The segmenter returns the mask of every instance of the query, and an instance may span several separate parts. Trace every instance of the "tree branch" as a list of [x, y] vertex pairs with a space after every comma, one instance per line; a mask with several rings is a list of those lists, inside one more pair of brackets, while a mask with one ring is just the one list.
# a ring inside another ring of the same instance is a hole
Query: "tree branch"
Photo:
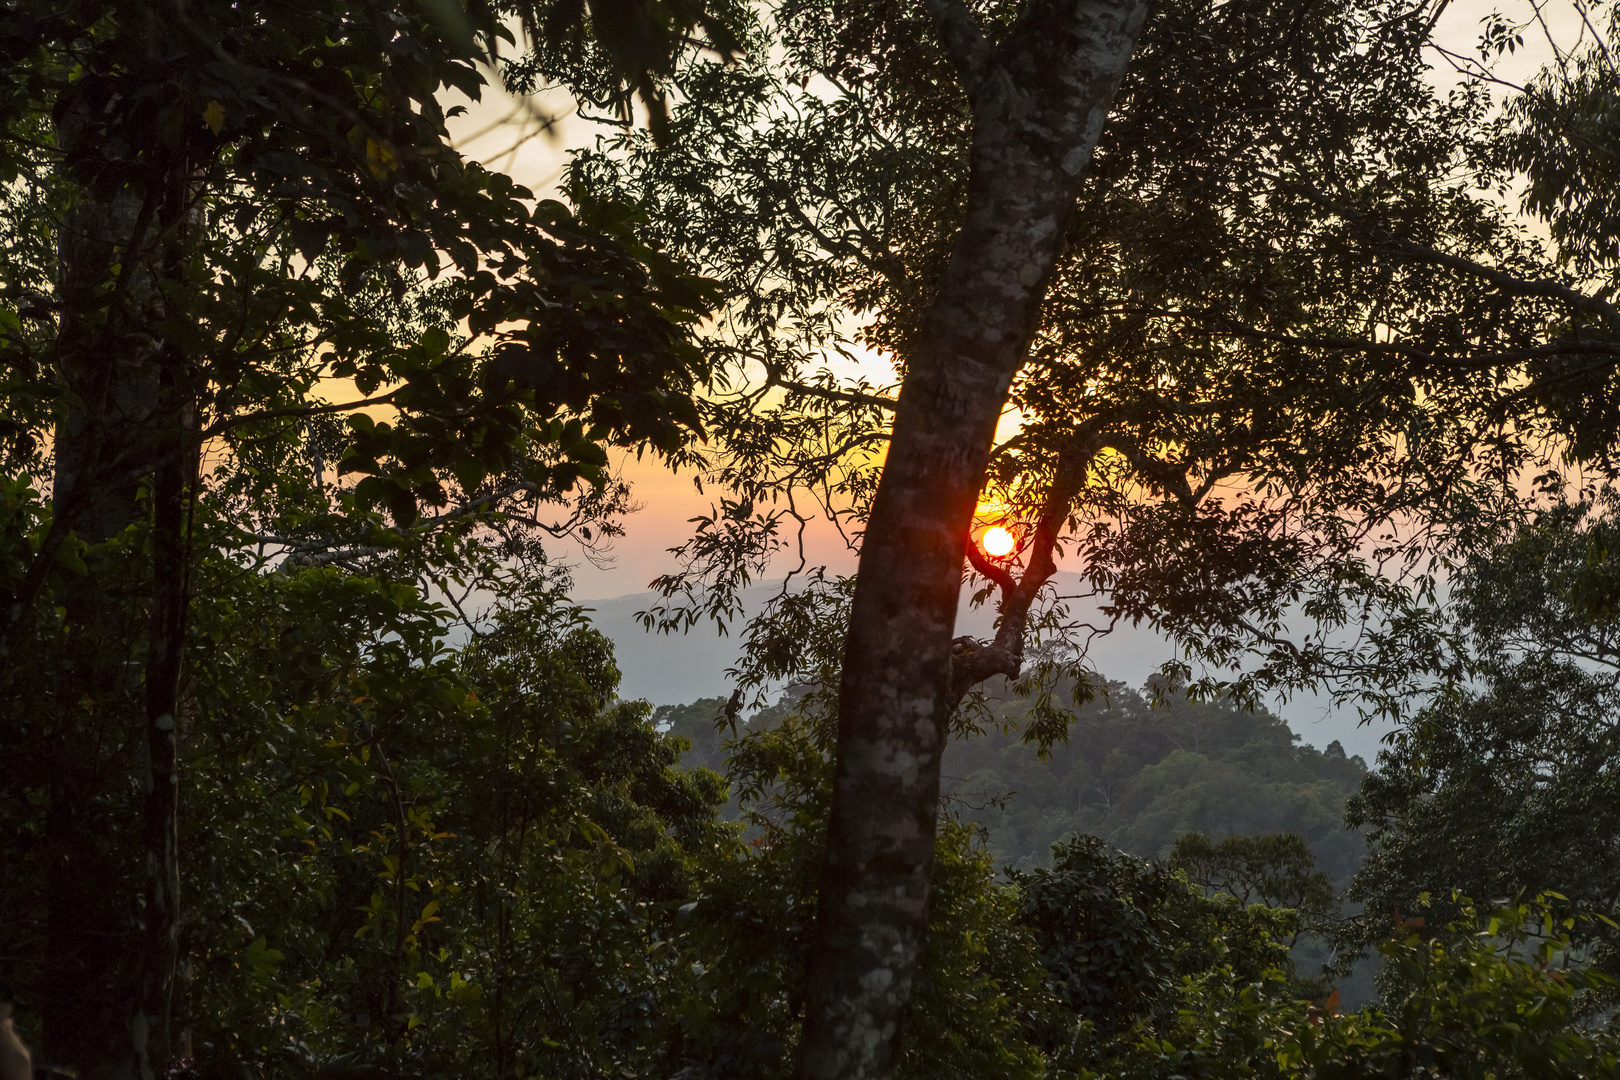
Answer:
[[1338, 202], [1309, 182], [1301, 179], [1285, 180], [1279, 179], [1280, 186], [1292, 190], [1362, 229], [1371, 237], [1375, 246], [1387, 248], [1418, 260], [1440, 266], [1486, 281], [1504, 295], [1543, 298], [1559, 300], [1577, 310], [1598, 315], [1612, 335], [1620, 339], [1620, 311], [1612, 304], [1596, 296], [1590, 296], [1551, 278], [1525, 280], [1495, 268], [1412, 241], [1350, 207]]
[[858, 392], [826, 387], [821, 387], [772, 374], [768, 378], [767, 386], [778, 386], [808, 396], [850, 404], [865, 405], [892, 411], [896, 405], [895, 399]]
[[1100, 445], [1089, 425], [1082, 426], [1074, 443], [1060, 451], [1053, 481], [1036, 522], [1034, 535], [1028, 547], [1029, 557], [1024, 573], [1016, 580], [1008, 570], [986, 559], [970, 538], [966, 553], [975, 570], [998, 586], [1000, 622], [994, 640], [987, 645], [967, 636], [952, 640], [951, 705], [953, 713], [970, 687], [998, 674], [1014, 680], [1021, 674], [1029, 611], [1036, 596], [1056, 572], [1054, 549], [1071, 507], [1083, 487], [1087, 469]]
[[310, 405], [263, 410], [218, 422], [200, 433], [199, 438], [204, 441], [233, 428], [262, 420], [286, 417], [306, 417], [318, 415], [353, 411], [375, 405], [391, 405], [399, 391], [397, 389], [385, 394], [356, 401], [315, 406]]
[[[1173, 309], [1132, 306], [1111, 308], [1114, 313], [1147, 315], [1195, 323], [1215, 332], [1272, 343], [1347, 352], [1355, 351], [1404, 357], [1427, 364], [1467, 371], [1483, 370], [1503, 365], [1561, 356], [1585, 355], [1610, 356], [1620, 360], [1620, 342], [1564, 340], [1533, 346], [1467, 355], [1438, 353], [1400, 342], [1382, 342], [1370, 339], [1301, 335], [1263, 329], [1223, 315]], [[1183, 415], [1205, 415], [1217, 411], [1231, 402], [1175, 403], [1171, 399], [1149, 391], [1140, 391], [1138, 397], [1149, 397]]]
[[1133, 467], [1150, 478], [1186, 506], [1195, 507], [1197, 503], [1193, 490], [1186, 477], [1187, 467], [1159, 461], [1142, 452], [1141, 448], [1133, 441], [1118, 435], [1105, 437], [1101, 444], [1122, 454]]
[[976, 97], [992, 58], [993, 47], [983, 34], [974, 16], [960, 0], [923, 0], [934, 20], [942, 44], [957, 70], [961, 84], [970, 101]]
[[1009, 593], [1017, 587], [1017, 581], [1006, 568], [997, 565], [986, 557], [976, 544], [970, 539], [966, 547], [967, 556], [975, 571]]

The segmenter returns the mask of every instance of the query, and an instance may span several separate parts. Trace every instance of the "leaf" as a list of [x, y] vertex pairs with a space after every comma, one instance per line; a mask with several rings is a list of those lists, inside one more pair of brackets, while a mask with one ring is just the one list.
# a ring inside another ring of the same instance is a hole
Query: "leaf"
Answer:
[[55, 564], [81, 577], [88, 574], [88, 568], [81, 556], [88, 546], [71, 534], [59, 546], [55, 556]]
[[383, 498], [390, 513], [399, 527], [407, 528], [414, 524], [418, 516], [418, 509], [416, 497], [411, 491], [392, 481], [383, 481]]
[[[458, 0], [420, 0], [421, 5], [445, 41], [464, 54], [472, 54], [475, 50], [474, 27], [466, 9]], [[453, 109], [448, 115], [456, 115]]]
[[205, 123], [214, 134], [218, 135], [222, 130], [225, 117], [224, 105], [216, 100], [211, 100], [203, 110], [203, 118]]

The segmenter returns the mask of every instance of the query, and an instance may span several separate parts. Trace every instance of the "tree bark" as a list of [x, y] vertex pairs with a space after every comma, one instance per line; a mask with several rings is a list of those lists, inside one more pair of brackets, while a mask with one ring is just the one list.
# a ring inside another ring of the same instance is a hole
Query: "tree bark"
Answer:
[[[44, 1062], [73, 1069], [84, 1080], [130, 1076], [129, 1004], [136, 972], [128, 957], [138, 941], [134, 918], [138, 868], [127, 844], [139, 834], [130, 828], [127, 770], [140, 759], [140, 699], [125, 663], [138, 655], [139, 623], [124, 585], [95, 574], [70, 581], [63, 599], [71, 634], [56, 699], [58, 717], [50, 742], [51, 795], [47, 826], [48, 917], [40, 996]], [[54, 507], [69, 518], [62, 523], [91, 545], [109, 540], [134, 520], [137, 508], [136, 480], [115, 475], [107, 460], [132, 447], [118, 441], [119, 428], [143, 430], [147, 419], [143, 373], [125, 359], [117, 317], [101, 293], [134, 230], [141, 202], [123, 190], [105, 201], [87, 197], [63, 221], [59, 243], [59, 281], [64, 308], [57, 344], [58, 374], [69, 403], [57, 430]]]
[[1013, 377], [1025, 358], [1082, 177], [1145, 18], [1146, 0], [1031, 0], [1000, 44], [988, 42], [960, 0], [927, 0], [973, 109], [973, 140], [965, 221], [900, 394], [888, 454], [864, 540], [840, 687], [836, 778], [796, 1074], [806, 1080], [860, 1080], [892, 1076], [914, 976], [925, 940], [941, 759], [953, 697], [951, 647], [965, 547], [994, 434]]
[[[146, 668], [146, 767], [144, 771], [142, 944], [140, 991], [129, 1027], [136, 1074], [144, 1080], [168, 1074], [174, 1041], [172, 1027], [178, 960], [179, 901], [178, 824], [179, 786], [177, 744], [182, 656], [186, 625], [189, 554], [186, 515], [188, 490], [194, 486], [194, 425], [182, 422], [163, 452], [153, 482], [152, 594]], [[183, 420], [193, 413], [184, 406], [174, 412]]]
[[[145, 594], [113, 571], [72, 580], [64, 597], [71, 635], [47, 766], [52, 778], [47, 828], [47, 930], [39, 998], [45, 1064], [72, 1068], [82, 1080], [151, 1077], [157, 1037], [167, 1038], [166, 1023], [156, 1023], [146, 1003], [171, 994], [175, 958], [162, 939], [174, 938], [174, 755], [171, 704], [177, 692], [185, 558], [180, 543], [186, 470], [173, 360], [155, 337], [159, 270], [148, 239], [159, 231], [166, 185], [152, 179], [143, 191], [127, 186], [100, 195], [86, 190], [61, 223], [58, 240], [58, 293], [63, 307], [55, 349], [57, 374], [66, 406], [56, 431], [53, 508], [80, 539], [94, 545], [113, 538], [142, 517], [141, 480], [153, 478], [152, 592]], [[82, 110], [69, 110], [57, 126], [58, 143], [67, 154], [93, 153], [93, 125]], [[150, 975], [154, 962], [169, 972], [168, 989]], [[127, 572], [142, 560], [121, 558], [112, 565]], [[162, 714], [169, 713], [169, 732], [154, 730]], [[131, 798], [135, 780], [144, 780], [140, 797]]]

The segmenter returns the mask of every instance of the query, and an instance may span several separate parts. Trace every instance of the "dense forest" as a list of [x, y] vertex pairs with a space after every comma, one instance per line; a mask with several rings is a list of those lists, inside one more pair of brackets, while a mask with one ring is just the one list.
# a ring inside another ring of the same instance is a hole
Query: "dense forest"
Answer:
[[[1466, 15], [1423, 0], [302, 0], [0, 0], [0, 1080], [328, 1080], [394, 1077], [896, 1080], [1620, 1076], [1620, 11], [1576, 2]], [[662, 708], [625, 697], [613, 647], [574, 598], [569, 559], [607, 560], [639, 505], [635, 468], [687, 482], [711, 504], [674, 536], [641, 622], [649, 634], [720, 633], [734, 648], [727, 696]], [[496, 98], [512, 101], [523, 141], [588, 124], [551, 186], [469, 158], [450, 131]], [[1375, 762], [1305, 745], [1261, 703], [1306, 690], [1391, 727]], [[1089, 653], [1100, 634], [1149, 626], [1176, 656], [1140, 688], [1108, 682]], [[838, 538], [857, 573], [818, 564], [811, 532]], [[994, 618], [981, 637], [957, 624], [964, 597]]]
[[[1153, 706], [1152, 696], [1110, 681], [1105, 693], [1078, 709], [1065, 741], [1043, 750], [1021, 739], [1021, 722], [1029, 702], [1002, 692], [979, 722], [984, 731], [952, 742], [945, 756], [943, 796], [956, 816], [984, 826], [987, 850], [999, 866], [1022, 870], [1049, 865], [1052, 846], [1076, 833], [1097, 836], [1115, 848], [1147, 859], [1164, 860], [1179, 837], [1194, 831], [1214, 838], [1292, 832], [1305, 839], [1317, 864], [1341, 890], [1347, 887], [1364, 854], [1361, 837], [1344, 826], [1345, 804], [1367, 774], [1367, 764], [1332, 742], [1324, 752], [1302, 744], [1284, 721], [1269, 713], [1169, 696]], [[724, 699], [713, 697], [682, 706], [660, 706], [652, 712], [655, 725], [689, 741], [682, 765], [725, 772]], [[745, 721], [747, 729], [771, 724], [794, 699], [790, 696]]]
[[[1346, 756], [1336, 741], [1323, 752], [1304, 745], [1277, 716], [1171, 695], [1138, 692], [1116, 682], [1106, 684], [1106, 693], [1078, 709], [1066, 741], [1042, 750], [1019, 737], [1029, 703], [999, 688], [976, 732], [953, 742], [945, 754], [943, 798], [947, 816], [978, 831], [977, 841], [1001, 873], [1051, 867], [1054, 852], [1078, 836], [1094, 836], [1113, 849], [1151, 862], [1175, 864], [1186, 852], [1185, 838], [1299, 837], [1313, 873], [1322, 874], [1333, 895], [1342, 897], [1362, 863], [1365, 847], [1361, 833], [1344, 826], [1346, 804], [1368, 774], [1364, 760]], [[654, 709], [654, 725], [687, 741], [681, 765], [726, 773], [729, 750], [738, 746], [723, 726], [724, 698]], [[1335, 953], [1325, 934], [1313, 933], [1292, 944], [1294, 969], [1317, 977]], [[1372, 999], [1370, 964], [1332, 973], [1345, 1004], [1365, 1004]], [[800, 695], [790, 691], [780, 702], [746, 719], [744, 729], [757, 731], [780, 721]], [[737, 819], [741, 810], [733, 800], [721, 815]]]

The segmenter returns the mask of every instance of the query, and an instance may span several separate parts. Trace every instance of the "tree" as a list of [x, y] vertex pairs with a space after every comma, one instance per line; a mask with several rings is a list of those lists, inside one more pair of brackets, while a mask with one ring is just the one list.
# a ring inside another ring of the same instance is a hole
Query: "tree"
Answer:
[[716, 847], [734, 856], [738, 838], [713, 817], [725, 787], [712, 772], [675, 770], [676, 740], [653, 730], [645, 703], [618, 702], [611, 647], [551, 585], [530, 582], [505, 595], [487, 631], [457, 651], [436, 646], [453, 614], [404, 588], [318, 566], [293, 573], [217, 580], [197, 614], [214, 676], [198, 698], [186, 798], [214, 810], [186, 817], [191, 1027], [198, 1066], [207, 1072], [249, 1069], [264, 1075], [322, 1075], [335, 1070], [411, 1071], [422, 1076], [586, 1075], [654, 1068], [662, 1049], [646, 1028], [678, 1005], [689, 979], [672, 943], [680, 907], [698, 897], [700, 858]]
[[1467, 903], [1440, 934], [1422, 933], [1423, 918], [1403, 920], [1378, 950], [1403, 977], [1403, 987], [1379, 1012], [1363, 1017], [1317, 1016], [1278, 1041], [1278, 1063], [1285, 1069], [1302, 1069], [1315, 1076], [1344, 1077], [1428, 1070], [1446, 1075], [1485, 1077], [1509, 1073], [1537, 1077], [1614, 1076], [1618, 1065], [1612, 1034], [1583, 1028], [1578, 1019], [1591, 994], [1609, 987], [1609, 978], [1570, 961], [1569, 925], [1538, 901], [1504, 906], [1486, 914]]
[[[1163, 1021], [1172, 1010], [1176, 987], [1183, 979], [1222, 969], [1241, 985], [1263, 982], [1267, 971], [1287, 967], [1288, 932], [1299, 924], [1300, 913], [1249, 905], [1231, 894], [1208, 896], [1182, 874], [1110, 849], [1095, 837], [1077, 837], [1054, 846], [1052, 868], [1011, 875], [1022, 902], [1021, 920], [1034, 929], [1042, 963], [1062, 1005], [1105, 1037], [1116, 1035], [1147, 1016]], [[1060, 1031], [1051, 1048], [1061, 1048], [1074, 1034]]]
[[[1516, 478], [1551, 465], [1577, 414], [1552, 407], [1573, 366], [1612, 373], [1617, 323], [1606, 294], [1558, 265], [1489, 194], [1510, 177], [1480, 85], [1437, 96], [1421, 58], [1431, 23], [1411, 7], [1170, 6], [1150, 22], [1085, 181], [1053, 178], [1063, 242], [959, 293], [982, 228], [1031, 229], [1047, 212], [987, 200], [985, 140], [997, 138], [975, 72], [1057, 10], [1040, 4], [939, 5], [934, 26], [914, 11], [803, 3], [772, 10], [789, 71], [689, 69], [671, 130], [702, 134], [703, 156], [623, 140], [579, 161], [580, 177], [639, 199], [672, 241], [735, 289], [712, 348], [734, 375], [735, 397], [709, 407], [719, 446], [707, 475], [727, 491], [683, 551], [689, 569], [662, 582], [673, 603], [648, 615], [674, 628], [729, 611], [735, 595], [815, 503], [862, 537], [844, 685], [846, 788], [860, 812], [835, 814], [826, 893], [829, 958], [863, 939], [904, 967], [919, 916], [873, 902], [869, 924], [838, 923], [850, 875], [871, 869], [873, 889], [922, 903], [935, 752], [948, 717], [978, 679], [1077, 673], [1086, 627], [1070, 626], [1050, 587], [1057, 552], [1078, 553], [1114, 616], [1155, 622], [1216, 671], [1197, 686], [1250, 699], [1261, 690], [1338, 678], [1340, 688], [1392, 708], [1414, 666], [1365, 662], [1368, 651], [1422, 657], [1431, 671], [1454, 659], [1432, 612], [1441, 549], [1475, 543], [1520, 510]], [[808, 603], [788, 592], [756, 629], [744, 681], [793, 675], [793, 629]], [[816, 372], [818, 350], [849, 347], [851, 339], [888, 352], [904, 377], [899, 396]], [[1001, 608], [994, 642], [950, 641], [963, 554]], [[893, 1015], [904, 981], [869, 956], [848, 969], [848, 991], [816, 990], [868, 1017]], [[1022, 534], [1016, 558], [998, 564], [968, 542], [979, 508]], [[986, 369], [941, 343], [983, 329], [1007, 354]], [[939, 381], [982, 371], [989, 389], [952, 389], [950, 422], [935, 414]], [[1000, 446], [990, 440], [1009, 391], [1023, 428]], [[889, 1001], [880, 1011], [852, 988], [871, 963]], [[1067, 640], [1025, 670], [1026, 641], [1040, 634]]]
[[941, 756], [949, 717], [950, 649], [963, 549], [997, 419], [1036, 322], [1077, 186], [1147, 11], [1141, 4], [1032, 2], [998, 42], [986, 37], [967, 8], [946, 0], [931, 7], [972, 109], [974, 135], [968, 205], [962, 230], [909, 371], [867, 531], [842, 675], [838, 762], [818, 908], [818, 947], [809, 960], [804, 1030], [796, 1068], [805, 1077], [887, 1076], [893, 1069], [914, 974], [924, 949]]
[[[723, 27], [701, 4], [631, 4], [641, 23], [618, 30], [583, 21], [586, 6], [322, 4], [276, 14], [229, 2], [164, 7], [111, 1], [73, 7], [23, 1], [0, 10], [8, 232], [28, 241], [7, 254], [4, 333], [8, 401], [18, 402], [5, 434], [16, 516], [0, 650], [7, 672], [45, 671], [12, 744], [43, 756], [45, 779], [27, 795], [48, 801], [49, 920], [43, 967], [46, 1057], [88, 1077], [164, 1071], [170, 1058], [179, 919], [177, 839], [180, 692], [203, 447], [220, 451], [212, 494], [250, 508], [225, 544], [276, 547], [302, 561], [360, 563], [516, 509], [512, 523], [590, 483], [582, 520], [603, 509], [605, 441], [674, 450], [698, 426], [692, 396], [705, 368], [685, 338], [707, 286], [636, 241], [633, 214], [585, 199], [576, 213], [459, 157], [448, 144], [441, 90], [477, 97], [513, 17], [535, 35], [593, 34], [616, 50], [602, 83], [629, 103], [695, 24]], [[26, 474], [53, 473], [50, 514], [34, 518]], [[351, 380], [359, 395], [327, 402], [334, 380]]]
[[[1349, 823], [1367, 828], [1371, 851], [1349, 895], [1367, 904], [1367, 918], [1344, 926], [1343, 943], [1362, 950], [1379, 940], [1383, 912], [1414, 909], [1423, 895], [1441, 918], [1455, 915], [1459, 896], [1520, 898], [1547, 892], [1549, 906], [1598, 914], [1569, 924], [1581, 950], [1593, 950], [1599, 971], [1613, 971], [1610, 887], [1600, 868], [1607, 865], [1612, 751], [1613, 585], [1613, 363], [1599, 351], [1536, 360], [1528, 372], [1572, 459], [1595, 462], [1599, 471], [1572, 493], [1552, 472], [1537, 478], [1553, 497], [1535, 516], [1486, 533], [1460, 566], [1453, 588], [1460, 660], [1449, 680], [1414, 697], [1425, 704], [1405, 721], [1349, 808]], [[1511, 86], [1502, 138], [1494, 146], [1500, 161], [1524, 173], [1523, 209], [1543, 219], [1555, 239], [1558, 261], [1587, 292], [1587, 311], [1613, 334], [1612, 294], [1617, 271], [1613, 163], [1614, 49], [1620, 24], [1611, 11], [1607, 28], [1578, 8], [1580, 34], [1573, 47], [1562, 41], [1539, 9], [1522, 25], [1495, 14], [1486, 20], [1478, 59], [1450, 57], [1470, 77], [1495, 81], [1488, 64], [1532, 30], [1551, 46], [1555, 59], [1524, 87]], [[1586, 1009], [1598, 1009], [1609, 993], [1588, 994]], [[1550, 291], [1555, 280], [1515, 286]]]
[[[1122, 618], [1150, 618], [1244, 688], [1378, 673], [1333, 646], [1331, 630], [1388, 615], [1387, 634], [1416, 628], [1404, 591], [1382, 586], [1429, 543], [1464, 542], [1513, 509], [1511, 492], [1493, 479], [1539, 462], [1534, 440], [1503, 429], [1503, 409], [1531, 427], [1540, 381], [1519, 392], [1505, 347], [1604, 357], [1604, 340], [1557, 340], [1556, 304], [1603, 305], [1547, 282], [1480, 295], [1492, 266], [1558, 273], [1494, 201], [1438, 179], [1460, 173], [1489, 188], [1501, 175], [1479, 87], [1438, 99], [1423, 72], [1423, 22], [1351, 9], [1231, 9], [1213, 20], [1195, 5], [1166, 9], [1148, 30], [1141, 62], [1128, 77], [1070, 237], [1033, 357], [1011, 388], [1023, 428], [994, 453], [983, 523], [1005, 518], [1023, 537], [1014, 560], [976, 562], [988, 595], [1010, 600], [1000, 643], [962, 668], [1008, 667], [1023, 636], [1054, 635], [1082, 647], [1085, 632], [1050, 607], [1050, 557], [1083, 555], [1094, 586]], [[851, 42], [867, 31], [790, 6], [778, 18], [795, 74], [699, 66], [684, 77], [693, 105], [673, 121], [686, 138], [662, 152], [632, 138], [580, 162], [580, 176], [645, 204], [663, 235], [733, 287], [714, 350], [737, 390], [707, 413], [719, 447], [707, 478], [732, 491], [683, 550], [690, 570], [663, 583], [680, 604], [652, 614], [681, 627], [694, 607], [722, 614], [750, 575], [817, 503], [851, 530], [865, 524], [893, 399], [871, 385], [835, 386], [817, 354], [858, 345], [885, 350], [904, 371], [961, 213], [967, 115], [925, 20], [899, 15], [871, 51]], [[1302, 608], [1325, 629], [1288, 638], [1288, 613]], [[1361, 334], [1371, 311], [1399, 330], [1395, 343]], [[1286, 50], [1248, 48], [1267, 19]], [[869, 70], [850, 59], [870, 52], [888, 59]], [[1017, 9], [997, 7], [985, 17], [1000, 27]]]
[[1187, 833], [1178, 839], [1171, 853], [1171, 865], [1186, 872], [1189, 879], [1209, 889], [1232, 896], [1246, 906], [1257, 904], [1270, 908], [1285, 908], [1316, 916], [1328, 914], [1335, 903], [1332, 879], [1315, 868], [1315, 861], [1302, 837], [1292, 833], [1229, 837], [1217, 843], [1202, 833]]
[[[831, 692], [789, 696], [752, 719], [728, 741], [726, 769], [748, 838], [742, 853], [719, 850], [705, 868], [700, 898], [683, 914], [681, 948], [699, 974], [689, 997], [661, 1030], [671, 1072], [694, 1077], [749, 1075], [781, 1079], [793, 1074], [805, 999], [805, 970], [815, 943], [816, 899], [832, 793], [835, 730]], [[940, 821], [928, 946], [922, 959], [910, 1023], [898, 1053], [897, 1076], [963, 1078], [1042, 1075], [1042, 1051], [1030, 1038], [1031, 1020], [1051, 1005], [1029, 930], [1019, 922], [1017, 895], [997, 881], [995, 867], [971, 824], [947, 819]]]
[[1468, 685], [1439, 688], [1398, 730], [1347, 809], [1348, 822], [1367, 830], [1369, 854], [1348, 895], [1366, 905], [1367, 917], [1344, 927], [1341, 936], [1351, 952], [1379, 941], [1384, 920], [1394, 909], [1413, 913], [1425, 895], [1433, 918], [1454, 918], [1460, 894], [1515, 899], [1546, 893], [1548, 907], [1588, 917], [1571, 927], [1572, 939], [1603, 972], [1615, 973], [1615, 888], [1613, 853], [1620, 779], [1617, 771], [1615, 672], [1620, 661], [1611, 606], [1614, 493], [1606, 491], [1601, 502], [1570, 504], [1554, 509], [1464, 566], [1456, 584], [1457, 616], [1472, 645], [1475, 679]]
[[1188, 980], [1180, 990], [1177, 1015], [1164, 1025], [1137, 1029], [1100, 1047], [1074, 1073], [1152, 1077], [1342, 1077], [1433, 1073], [1473, 1077], [1512, 1075], [1543, 1077], [1612, 1076], [1617, 1068], [1612, 1034], [1584, 1027], [1578, 1017], [1587, 997], [1607, 985], [1607, 978], [1568, 962], [1568, 938], [1547, 910], [1529, 902], [1484, 913], [1468, 905], [1454, 921], [1427, 935], [1417, 929], [1422, 920], [1410, 920], [1379, 946], [1380, 953], [1408, 976], [1401, 990], [1381, 1008], [1341, 1014], [1334, 996], [1315, 1004], [1276, 1000], [1265, 983], [1238, 988]]

